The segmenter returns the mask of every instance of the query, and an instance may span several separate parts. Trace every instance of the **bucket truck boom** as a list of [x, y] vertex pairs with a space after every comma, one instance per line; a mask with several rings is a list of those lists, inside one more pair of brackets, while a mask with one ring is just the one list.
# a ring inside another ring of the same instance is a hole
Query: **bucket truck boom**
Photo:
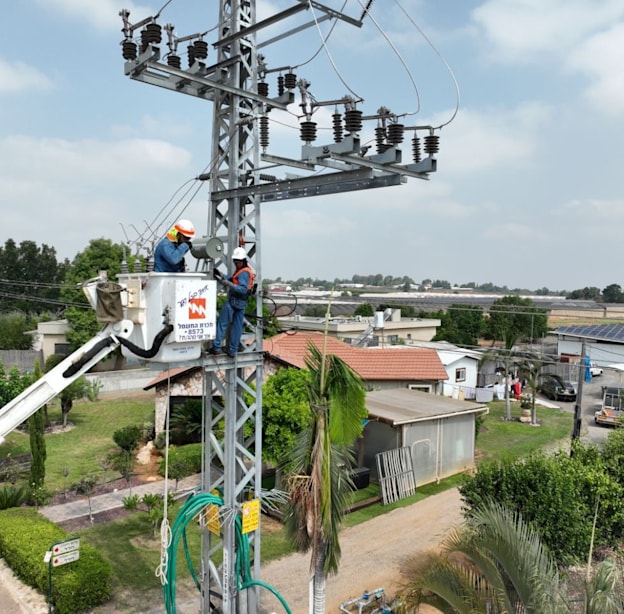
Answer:
[[87, 371], [119, 346], [118, 336], [127, 336], [133, 327], [131, 322], [123, 322], [107, 327], [26, 389], [15, 398], [0, 409], [0, 444], [4, 442], [4, 438], [37, 410], [50, 401]]
[[59, 394], [73, 382], [121, 345], [123, 354], [137, 356], [148, 361], [167, 363], [199, 359], [203, 342], [214, 337], [216, 314], [216, 281], [207, 279], [203, 274], [136, 273], [118, 275], [119, 284], [111, 283], [98, 278], [85, 283], [83, 289], [96, 313], [97, 320], [106, 324], [100, 332], [16, 397], [0, 409], [0, 445], [5, 437], [36, 411]]

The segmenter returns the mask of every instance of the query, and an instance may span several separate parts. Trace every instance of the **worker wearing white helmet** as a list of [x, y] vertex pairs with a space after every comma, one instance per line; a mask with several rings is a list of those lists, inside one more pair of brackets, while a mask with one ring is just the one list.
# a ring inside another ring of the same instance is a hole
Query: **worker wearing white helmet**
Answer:
[[236, 355], [243, 330], [245, 309], [255, 283], [255, 275], [247, 263], [247, 254], [244, 248], [238, 247], [232, 251], [232, 257], [235, 267], [234, 274], [227, 276], [222, 275], [215, 269], [215, 278], [228, 288], [228, 298], [220, 312], [217, 320], [216, 335], [212, 347], [208, 352], [212, 354], [221, 354], [224, 337], [229, 327], [226, 352], [231, 358]]
[[194, 225], [189, 220], [181, 219], [169, 230], [167, 234], [158, 244], [154, 252], [154, 272], [184, 272], [186, 268], [184, 257], [189, 252], [192, 247], [191, 239], [194, 237], [195, 233]]

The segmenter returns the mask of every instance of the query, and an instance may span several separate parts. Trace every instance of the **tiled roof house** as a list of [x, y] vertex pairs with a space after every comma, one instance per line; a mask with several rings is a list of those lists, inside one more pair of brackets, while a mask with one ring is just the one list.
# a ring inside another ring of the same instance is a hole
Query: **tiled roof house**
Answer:
[[[404, 346], [388, 348], [357, 348], [331, 337], [326, 337], [326, 351], [339, 357], [363, 379], [367, 387], [386, 388], [409, 387], [435, 393], [440, 392], [441, 383], [449, 377], [436, 351], [428, 348], [415, 348]], [[322, 351], [325, 340], [322, 333], [300, 331], [295, 333], [283, 333], [264, 340], [263, 348], [265, 352], [265, 376], [272, 375], [279, 367], [292, 366], [305, 369], [305, 358], [310, 342]]]

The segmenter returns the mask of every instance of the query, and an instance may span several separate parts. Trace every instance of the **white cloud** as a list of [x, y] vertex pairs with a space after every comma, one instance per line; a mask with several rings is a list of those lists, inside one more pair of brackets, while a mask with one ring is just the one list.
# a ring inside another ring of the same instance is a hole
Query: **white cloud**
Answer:
[[492, 59], [520, 62], [544, 60], [544, 53], [563, 57], [569, 49], [597, 30], [607, 27], [624, 16], [624, 6], [620, 0], [602, 0], [598, 3], [594, 0], [488, 0], [472, 12], [472, 19], [481, 29], [489, 46]]
[[21, 62], [10, 62], [0, 58], [0, 94], [5, 93], [11, 93], [24, 91], [41, 90], [49, 89], [53, 87], [52, 81], [40, 71], [33, 67]]
[[552, 109], [547, 105], [536, 102], [529, 102], [512, 109], [485, 109], [478, 111], [471, 109], [462, 109], [453, 123], [441, 131], [440, 140], [439, 167], [449, 172], [474, 173], [508, 166], [511, 162], [518, 164], [531, 164], [532, 157], [539, 145], [540, 130], [544, 124], [552, 115]]
[[144, 221], [153, 225], [164, 205], [168, 205], [165, 216], [175, 217], [177, 201], [167, 203], [176, 186], [189, 179], [191, 162], [189, 153], [162, 140], [132, 139], [110, 142], [91, 139], [78, 141], [20, 136], [12, 136], [0, 140], [0, 208], [11, 213], [6, 218], [0, 234], [0, 244], [10, 237], [18, 241], [26, 239], [55, 246], [60, 257], [71, 257], [86, 246], [90, 239], [103, 236], [119, 242], [124, 239], [120, 224], [134, 237], [134, 231], [129, 231], [131, 225], [144, 228]]
[[585, 90], [585, 96], [593, 106], [609, 115], [621, 114], [624, 110], [624, 71], [622, 67], [624, 56], [622, 52], [622, 41], [624, 37], [624, 22], [615, 25], [606, 31], [601, 32], [590, 38], [577, 48], [568, 56], [567, 65], [570, 69], [579, 71], [589, 76], [591, 80], [590, 84]]

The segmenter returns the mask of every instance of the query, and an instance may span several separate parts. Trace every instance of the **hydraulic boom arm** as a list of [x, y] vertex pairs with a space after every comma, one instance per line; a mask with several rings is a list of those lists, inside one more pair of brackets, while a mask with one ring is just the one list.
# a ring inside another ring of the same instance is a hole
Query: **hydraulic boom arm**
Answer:
[[127, 337], [132, 327], [132, 322], [124, 321], [107, 327], [34, 383], [15, 398], [0, 409], [0, 444], [4, 442], [6, 436], [36, 411], [51, 400], [92, 367], [118, 347], [120, 343], [118, 336]]

